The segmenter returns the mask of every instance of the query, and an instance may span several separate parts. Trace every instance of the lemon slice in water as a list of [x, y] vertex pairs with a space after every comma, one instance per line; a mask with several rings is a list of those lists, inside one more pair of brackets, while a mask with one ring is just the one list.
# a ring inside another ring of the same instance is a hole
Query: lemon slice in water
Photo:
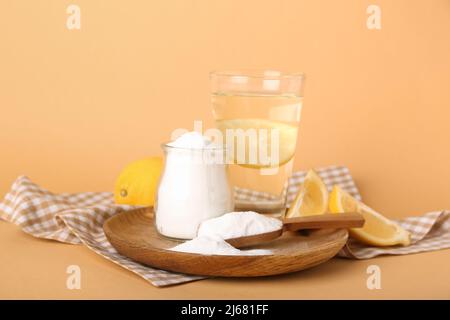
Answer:
[[[228, 120], [216, 120], [217, 128], [221, 130], [225, 139], [227, 139], [227, 130], [233, 134], [233, 139], [234, 151], [231, 155], [233, 162], [245, 167], [258, 168], [262, 168], [274, 166], [280, 166], [287, 163], [294, 156], [296, 145], [298, 126], [282, 122], [263, 119], [232, 119]], [[276, 146], [272, 140], [272, 135], [271, 130], [278, 130], [278, 159], [271, 158], [272, 153], [277, 151], [271, 148]], [[239, 140], [235, 135], [242, 135], [243, 146], [237, 145]], [[242, 146], [245, 153], [241, 159], [237, 153]], [[267, 155], [268, 159], [260, 159], [261, 151]], [[250, 162], [249, 159], [253, 157], [254, 161]], [[240, 161], [245, 155], [244, 161]], [[265, 150], [260, 150], [260, 148], [265, 148]]]

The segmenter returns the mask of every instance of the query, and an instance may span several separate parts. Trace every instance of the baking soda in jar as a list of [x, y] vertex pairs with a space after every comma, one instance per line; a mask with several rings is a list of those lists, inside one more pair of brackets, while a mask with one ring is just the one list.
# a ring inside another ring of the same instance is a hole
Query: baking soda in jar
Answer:
[[165, 163], [163, 172], [161, 176], [157, 192], [155, 208], [155, 223], [157, 231], [164, 236], [179, 239], [191, 239], [196, 237], [198, 228], [202, 221], [220, 216], [234, 210], [233, 199], [233, 193], [228, 179], [223, 146], [214, 144], [207, 138], [196, 132], [190, 132], [183, 135], [174, 141], [162, 146], [165, 154]]

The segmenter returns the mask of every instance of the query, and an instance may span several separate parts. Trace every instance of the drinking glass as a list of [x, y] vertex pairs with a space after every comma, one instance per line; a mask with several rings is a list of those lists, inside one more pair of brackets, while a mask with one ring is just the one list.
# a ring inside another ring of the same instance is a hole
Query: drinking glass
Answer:
[[300, 73], [285, 73], [278, 71], [247, 71], [219, 71], [210, 73], [212, 106], [216, 126], [220, 131], [228, 149], [227, 159], [232, 163], [229, 169], [230, 179], [235, 188], [236, 194], [235, 205], [238, 210], [253, 210], [264, 213], [284, 214], [286, 206], [286, 199], [288, 180], [292, 172], [302, 105], [304, 75]]

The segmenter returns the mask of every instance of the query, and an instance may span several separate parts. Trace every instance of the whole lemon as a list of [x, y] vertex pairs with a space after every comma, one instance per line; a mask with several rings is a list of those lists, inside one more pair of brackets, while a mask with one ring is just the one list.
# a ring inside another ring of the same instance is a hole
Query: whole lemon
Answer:
[[122, 171], [115, 183], [114, 197], [117, 204], [139, 205], [148, 206], [153, 206], [155, 202], [155, 196], [160, 175], [161, 175], [163, 164], [163, 159], [160, 157], [151, 157], [132, 162]]

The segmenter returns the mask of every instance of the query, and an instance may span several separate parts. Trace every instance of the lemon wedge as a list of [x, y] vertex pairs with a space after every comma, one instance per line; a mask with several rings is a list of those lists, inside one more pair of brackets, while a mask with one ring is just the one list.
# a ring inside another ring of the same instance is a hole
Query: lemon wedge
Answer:
[[[237, 154], [239, 147], [237, 144], [238, 139], [233, 136], [234, 151], [231, 156], [234, 162], [243, 167], [258, 168], [263, 168], [272, 166], [280, 166], [287, 163], [294, 156], [296, 145], [298, 126], [278, 121], [257, 118], [255, 119], [236, 119], [216, 120], [216, 127], [221, 130], [224, 137], [227, 137], [227, 130], [232, 130], [231, 133], [238, 134], [243, 134], [245, 151], [245, 162], [241, 163]], [[271, 158], [269, 164], [260, 158], [261, 152], [260, 148], [265, 148], [262, 150], [267, 150], [266, 154], [270, 157], [273, 151], [272, 147], [271, 130], [278, 130], [279, 134], [278, 149], [278, 162]], [[250, 153], [257, 159], [253, 163], [249, 163]], [[251, 133], [253, 129], [255, 134], [254, 139], [250, 139]], [[267, 131], [262, 131], [262, 129]]]
[[314, 170], [309, 170], [302, 185], [301, 185], [297, 195], [294, 201], [291, 205], [286, 215], [286, 218], [315, 215], [323, 214], [327, 211], [328, 201], [328, 192], [326, 186], [322, 180]]
[[356, 199], [336, 185], [334, 186], [330, 195], [329, 206], [329, 210], [333, 213], [354, 212], [358, 212], [363, 215], [365, 222], [364, 226], [361, 228], [353, 228], [349, 230], [351, 236], [363, 243], [376, 246], [386, 246], [399, 245], [408, 246], [411, 242], [410, 233], [395, 223]]

